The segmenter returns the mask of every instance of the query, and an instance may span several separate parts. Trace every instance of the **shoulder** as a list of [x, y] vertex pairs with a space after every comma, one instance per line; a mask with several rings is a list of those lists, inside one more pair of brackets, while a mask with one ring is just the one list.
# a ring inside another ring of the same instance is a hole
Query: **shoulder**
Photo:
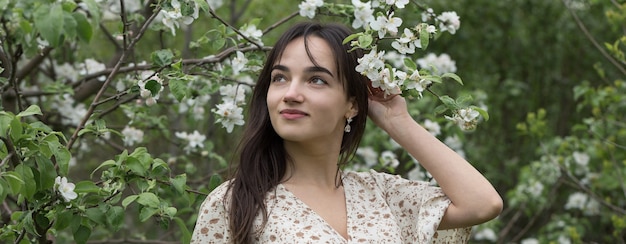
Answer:
[[229, 218], [227, 208], [229, 197], [229, 187], [230, 181], [226, 181], [212, 191], [206, 198], [202, 204], [199, 211], [198, 216], [192, 237], [191, 243], [227, 243], [230, 238], [230, 234], [228, 226]]

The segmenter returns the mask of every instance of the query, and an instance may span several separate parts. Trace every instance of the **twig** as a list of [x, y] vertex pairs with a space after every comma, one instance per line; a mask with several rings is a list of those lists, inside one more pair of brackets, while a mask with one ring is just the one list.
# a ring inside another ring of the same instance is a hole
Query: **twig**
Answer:
[[259, 49], [263, 49], [263, 46], [259, 44], [255, 41], [251, 39], [242, 33], [236, 28], [224, 20], [220, 17], [211, 9], [209, 9], [209, 13], [210, 13], [212, 17], [216, 19], [231, 29], [235, 32], [240, 36], [257, 47]]
[[89, 118], [93, 113], [96, 107], [97, 102], [104, 93], [104, 92], [111, 82], [114, 76], [120, 68], [123, 62], [130, 51], [134, 46], [143, 36], [149, 25], [159, 13], [160, 7], [157, 7], [149, 18], [144, 24], [128, 46], [123, 52], [121, 56], [116, 64], [113, 69], [111, 73], [107, 78], [101, 88], [95, 96], [93, 101], [83, 119], [77, 127], [69, 141], [66, 147], [70, 149], [78, 137], [78, 133], [80, 130], [86, 123]]
[[297, 11], [295, 12], [294, 12], [288, 16], [284, 18], [273, 24], [264, 30], [263, 33], [264, 35], [269, 32], [281, 25], [293, 18], [299, 15], [299, 12]]
[[588, 40], [592, 42], [592, 43], [610, 63], [614, 65], [623, 75], [626, 75], [626, 69], [619, 64], [612, 56], [607, 53], [604, 49], [595, 39], [589, 32], [586, 27], [579, 18], [575, 11], [570, 8], [569, 7], [566, 0], [561, 0], [574, 19], [576, 23], [583, 33]]

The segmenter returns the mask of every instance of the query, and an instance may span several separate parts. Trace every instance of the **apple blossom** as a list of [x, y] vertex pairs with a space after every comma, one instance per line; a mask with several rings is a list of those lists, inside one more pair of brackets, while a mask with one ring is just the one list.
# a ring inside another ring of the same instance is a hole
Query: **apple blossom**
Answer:
[[75, 184], [71, 183], [69, 183], [66, 177], [57, 176], [55, 179], [55, 183], [54, 185], [56, 189], [61, 195], [66, 202], [70, 202], [72, 200], [77, 198], [77, 194], [74, 192], [75, 186]]

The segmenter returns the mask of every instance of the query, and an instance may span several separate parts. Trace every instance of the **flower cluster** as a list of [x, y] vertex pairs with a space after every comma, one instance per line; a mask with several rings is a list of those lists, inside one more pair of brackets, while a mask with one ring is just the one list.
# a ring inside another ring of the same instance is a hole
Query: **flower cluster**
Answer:
[[183, 148], [188, 153], [204, 147], [204, 141], [206, 140], [206, 136], [202, 134], [201, 134], [196, 130], [194, 130], [194, 132], [190, 134], [186, 132], [175, 132], [175, 136], [186, 141], [187, 141], [187, 145]]
[[143, 141], [144, 133], [142, 130], [137, 129], [133, 127], [126, 126], [121, 132], [123, 136], [124, 144], [124, 145], [128, 146], [132, 146]]
[[474, 130], [476, 127], [479, 117], [479, 112], [471, 108], [466, 108], [462, 109], [456, 110], [452, 117], [446, 115], [445, 118], [457, 124], [461, 129], [466, 130]]
[[199, 8], [194, 1], [183, 0], [182, 3], [177, 0], [172, 0], [167, 8], [163, 8], [161, 11], [162, 17], [162, 23], [170, 29], [173, 35], [177, 34], [175, 33], [176, 29], [179, 28], [180, 24], [188, 25], [198, 18], [199, 12]]
[[298, 5], [299, 9], [299, 13], [301, 16], [311, 18], [311, 19], [315, 17], [317, 8], [323, 6], [324, 2], [323, 0], [305, 0]]
[[213, 113], [217, 115], [216, 123], [221, 123], [224, 128], [230, 133], [233, 129], [235, 125], [244, 125], [243, 114], [243, 108], [239, 106], [246, 104], [245, 103], [245, 95], [246, 89], [244, 85], [229, 85], [224, 86], [220, 87], [220, 93], [222, 96], [222, 103], [217, 105], [216, 104], [217, 109], [213, 109]]
[[[78, 73], [79, 75], [84, 76], [100, 72], [106, 70], [106, 66], [104, 64], [97, 61], [93, 59], [90, 58], [85, 60], [80, 69]], [[104, 76], [99, 76], [97, 79], [100, 81], [105, 81], [106, 77]]]
[[163, 80], [159, 77], [157, 73], [150, 71], [144, 71], [140, 73], [140, 79], [137, 84], [139, 87], [140, 92], [140, 96], [145, 99], [146, 105], [151, 106], [155, 104], [160, 95], [163, 90]]

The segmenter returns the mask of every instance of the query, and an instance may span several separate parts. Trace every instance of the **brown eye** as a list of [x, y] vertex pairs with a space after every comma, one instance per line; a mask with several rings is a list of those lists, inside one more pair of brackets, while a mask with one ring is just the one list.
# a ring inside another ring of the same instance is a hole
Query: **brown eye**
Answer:
[[279, 75], [274, 75], [271, 80], [273, 82], [286, 82], [286, 78], [282, 75], [278, 74]]
[[313, 84], [320, 85], [327, 84], [327, 82], [323, 79], [319, 77], [313, 77], [310, 82]]

